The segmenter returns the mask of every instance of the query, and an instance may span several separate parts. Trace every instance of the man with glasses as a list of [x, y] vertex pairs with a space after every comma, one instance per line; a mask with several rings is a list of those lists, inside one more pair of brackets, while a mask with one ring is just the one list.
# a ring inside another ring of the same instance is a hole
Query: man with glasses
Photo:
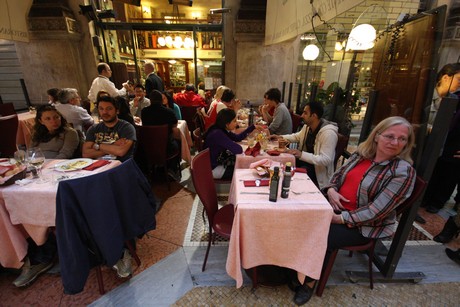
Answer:
[[298, 143], [298, 149], [292, 149], [288, 151], [296, 157], [296, 167], [306, 167], [308, 175], [316, 185], [320, 188], [324, 187], [328, 183], [334, 172], [334, 164], [335, 150], [338, 138], [338, 129], [337, 125], [322, 118], [324, 111], [323, 105], [319, 102], [312, 101], [304, 107], [304, 111], [301, 116], [305, 124], [301, 130], [296, 133], [282, 135], [276, 138], [283, 138], [292, 143]]
[[77, 90], [73, 88], [63, 88], [57, 93], [58, 101], [55, 105], [56, 109], [61, 113], [68, 123], [72, 124], [73, 128], [82, 132], [82, 133], [94, 123], [94, 120], [86, 110], [80, 106], [81, 99], [79, 95]]

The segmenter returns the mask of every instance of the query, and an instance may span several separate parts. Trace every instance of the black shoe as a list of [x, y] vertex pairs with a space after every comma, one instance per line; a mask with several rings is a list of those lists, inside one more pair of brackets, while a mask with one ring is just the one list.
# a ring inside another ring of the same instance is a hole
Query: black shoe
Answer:
[[440, 208], [435, 207], [431, 205], [428, 205], [426, 208], [426, 210], [427, 212], [435, 214], [439, 212]]
[[460, 265], [460, 249], [456, 251], [452, 251], [452, 250], [446, 248], [445, 251], [445, 252], [449, 258], [455, 262]]
[[417, 214], [415, 218], [415, 221], [421, 224], [426, 224], [426, 220], [418, 214]]
[[296, 276], [289, 279], [287, 284], [290, 290], [294, 292], [297, 292], [298, 288], [302, 286], [300, 282], [299, 282], [297, 277], [297, 273], [296, 272]]
[[446, 243], [450, 242], [457, 233], [459, 229], [456, 224], [453, 217], [449, 217], [449, 218], [446, 222], [441, 232], [432, 239], [435, 241], [441, 243]]
[[296, 291], [294, 298], [294, 303], [299, 306], [302, 305], [306, 304], [311, 298], [313, 294], [313, 290], [315, 289], [309, 287], [305, 284], [300, 286], [299, 286]]

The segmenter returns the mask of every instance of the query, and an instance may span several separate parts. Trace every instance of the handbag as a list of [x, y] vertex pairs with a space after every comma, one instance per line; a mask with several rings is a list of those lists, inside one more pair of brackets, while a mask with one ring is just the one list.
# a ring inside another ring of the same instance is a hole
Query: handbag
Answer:
[[234, 166], [236, 161], [236, 157], [233, 153], [228, 150], [225, 150], [221, 152], [217, 158], [217, 161], [219, 165], [223, 165], [226, 169], [227, 166]]

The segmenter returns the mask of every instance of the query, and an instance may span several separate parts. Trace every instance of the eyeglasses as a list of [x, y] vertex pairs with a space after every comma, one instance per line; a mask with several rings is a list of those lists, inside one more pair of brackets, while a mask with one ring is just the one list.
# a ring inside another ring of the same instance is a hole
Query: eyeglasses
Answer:
[[402, 144], [406, 144], [408, 141], [408, 139], [404, 137], [401, 137], [397, 138], [393, 135], [384, 135], [379, 133], [379, 135], [385, 138], [386, 140], [387, 141], [391, 143], [395, 141], [395, 139], [398, 143]]

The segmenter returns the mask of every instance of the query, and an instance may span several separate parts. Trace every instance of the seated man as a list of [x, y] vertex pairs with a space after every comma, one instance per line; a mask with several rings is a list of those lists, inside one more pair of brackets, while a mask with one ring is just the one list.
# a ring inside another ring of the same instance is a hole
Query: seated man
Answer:
[[[157, 90], [153, 90], [149, 96], [151, 104], [142, 110], [141, 115], [142, 125], [145, 126], [169, 125], [169, 133], [168, 154], [173, 153], [180, 149], [181, 133], [177, 126], [178, 121], [173, 110], [168, 108], [163, 105], [163, 94]], [[176, 180], [180, 177], [180, 170], [179, 166], [180, 162], [180, 155], [176, 158], [168, 161], [169, 175]]]
[[77, 90], [73, 88], [64, 88], [59, 91], [58, 96], [58, 100], [55, 104], [56, 109], [64, 116], [68, 123], [72, 124], [73, 128], [82, 132], [86, 131], [86, 129], [94, 123], [94, 120], [86, 110], [80, 106], [81, 97], [79, 95]]
[[187, 84], [185, 88], [185, 92], [175, 94], [173, 98], [174, 98], [175, 102], [180, 106], [188, 106], [205, 107], [206, 103], [204, 99], [199, 95], [195, 93], [195, 86], [192, 84]]
[[314, 183], [320, 188], [324, 187], [328, 183], [334, 172], [334, 166], [335, 150], [338, 138], [338, 129], [335, 123], [322, 119], [323, 111], [323, 105], [319, 102], [311, 102], [306, 105], [302, 114], [302, 118], [305, 123], [301, 131], [292, 134], [284, 135], [277, 138], [283, 138], [293, 143], [298, 143], [298, 149], [292, 149], [287, 151], [297, 157], [296, 166], [301, 167], [303, 166], [307, 168], [307, 173]]
[[272, 120], [268, 128], [271, 134], [275, 134], [279, 135], [288, 134], [292, 133], [292, 121], [291, 116], [287, 108], [284, 103], [280, 102], [281, 98], [281, 92], [276, 88], [270, 88], [264, 95], [264, 102], [267, 106], [266, 108], [274, 107], [275, 109]]
[[136, 132], [134, 126], [127, 122], [118, 118], [117, 114], [119, 110], [119, 107], [111, 96], [101, 96], [97, 105], [97, 109], [102, 122], [93, 126], [88, 130], [85, 143], [83, 145], [83, 157], [97, 159], [106, 155], [112, 155], [122, 162], [132, 157], [134, 150], [134, 144], [136, 140]]
[[144, 87], [140, 84], [139, 84], [135, 86], [134, 91], [135, 95], [134, 99], [129, 102], [130, 111], [132, 115], [133, 115], [136, 122], [140, 121], [141, 113], [142, 109], [150, 105], [150, 101], [149, 99], [145, 97], [145, 92]]

